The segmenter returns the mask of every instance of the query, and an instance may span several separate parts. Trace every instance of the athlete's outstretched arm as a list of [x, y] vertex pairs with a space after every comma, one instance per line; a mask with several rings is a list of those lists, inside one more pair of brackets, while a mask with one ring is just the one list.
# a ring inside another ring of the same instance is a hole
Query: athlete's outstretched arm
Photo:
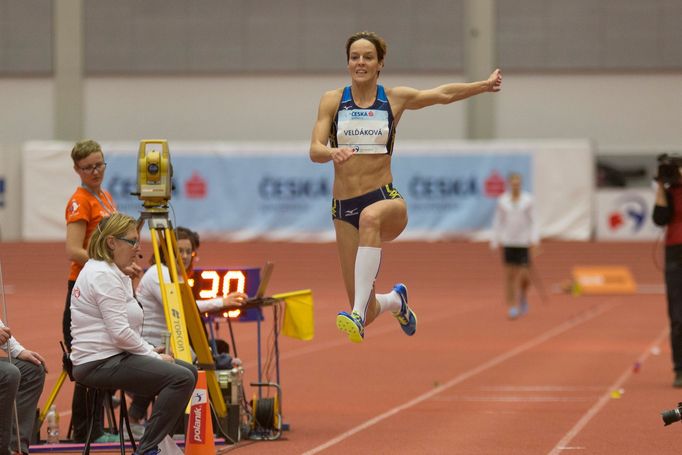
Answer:
[[449, 104], [459, 100], [465, 99], [475, 95], [487, 92], [497, 92], [501, 90], [502, 78], [501, 70], [497, 69], [491, 73], [488, 79], [480, 81], [468, 83], [455, 83], [445, 84], [432, 89], [423, 90], [419, 90], [407, 87], [397, 87], [393, 89], [393, 97], [404, 102], [403, 109], [415, 110], [437, 104]]

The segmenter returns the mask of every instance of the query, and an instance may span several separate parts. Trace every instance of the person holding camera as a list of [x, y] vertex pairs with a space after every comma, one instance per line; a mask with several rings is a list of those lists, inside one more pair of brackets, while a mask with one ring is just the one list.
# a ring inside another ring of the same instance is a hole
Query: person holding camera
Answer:
[[653, 216], [653, 222], [659, 226], [665, 226], [665, 255], [664, 273], [670, 325], [670, 337], [673, 365], [675, 376], [673, 387], [682, 388], [682, 175], [679, 170], [682, 165], [682, 158], [676, 161], [664, 156], [659, 158], [660, 164], [657, 179], [657, 191]]
[[73, 336], [71, 357], [74, 378], [86, 387], [112, 390], [121, 389], [139, 396], [156, 396], [149, 422], [140, 441], [136, 454], [154, 455], [159, 453], [158, 444], [171, 432], [182, 415], [196, 384], [197, 370], [193, 365], [174, 358], [146, 341], [141, 335], [144, 316], [143, 309], [135, 297], [131, 278], [125, 272], [139, 255], [140, 245], [136, 219], [118, 212], [102, 219], [93, 234], [88, 247], [89, 258], [74, 284], [71, 302], [72, 323], [71, 332]]
[[[0, 349], [8, 353], [11, 357], [0, 357], [0, 455], [19, 454], [28, 454], [30, 440], [33, 434], [36, 408], [43, 389], [45, 377], [45, 361], [41, 355], [36, 352], [26, 349], [13, 337], [9, 328], [0, 319]], [[16, 403], [16, 417], [18, 421], [18, 432], [15, 421], [14, 403]], [[17, 431], [21, 440], [17, 442]]]

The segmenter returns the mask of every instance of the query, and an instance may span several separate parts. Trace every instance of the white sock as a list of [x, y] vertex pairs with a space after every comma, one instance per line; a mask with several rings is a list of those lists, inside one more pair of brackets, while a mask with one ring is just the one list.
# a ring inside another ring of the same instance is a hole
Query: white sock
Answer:
[[378, 273], [381, 259], [381, 248], [369, 247], [361, 247], [358, 248], [355, 265], [355, 291], [353, 311], [358, 313], [362, 318], [366, 322], [366, 314], [368, 305], [374, 282]]
[[376, 298], [379, 308], [380, 314], [386, 311], [390, 311], [395, 314], [401, 310], [402, 305], [402, 301], [399, 295], [396, 291], [391, 291], [390, 293], [384, 294], [376, 294]]

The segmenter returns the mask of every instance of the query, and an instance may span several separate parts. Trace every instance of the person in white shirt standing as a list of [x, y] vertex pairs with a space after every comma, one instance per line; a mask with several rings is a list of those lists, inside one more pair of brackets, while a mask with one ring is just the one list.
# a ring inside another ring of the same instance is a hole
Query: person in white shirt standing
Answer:
[[493, 221], [493, 230], [491, 240], [491, 249], [497, 249], [500, 245], [504, 248], [502, 257], [505, 271], [505, 285], [507, 309], [509, 319], [515, 319], [526, 314], [528, 310], [527, 292], [530, 285], [530, 263], [535, 249], [539, 244], [539, 234], [534, 209], [534, 203], [532, 195], [522, 189], [522, 176], [518, 173], [511, 173], [508, 178], [509, 189], [503, 194], [498, 199]]
[[80, 383], [87, 387], [106, 389], [121, 389], [134, 394], [157, 397], [153, 407], [152, 414], [135, 454], [154, 455], [159, 453], [158, 445], [172, 430], [183, 413], [195, 386], [198, 371], [193, 365], [175, 359], [161, 349], [156, 349], [141, 336], [144, 315], [142, 307], [134, 297], [131, 278], [123, 272], [129, 268], [139, 253], [139, 235], [135, 218], [116, 212], [100, 221], [91, 238], [88, 248], [89, 259], [76, 279], [71, 296], [71, 333], [73, 338], [70, 358], [73, 364], [73, 376]]

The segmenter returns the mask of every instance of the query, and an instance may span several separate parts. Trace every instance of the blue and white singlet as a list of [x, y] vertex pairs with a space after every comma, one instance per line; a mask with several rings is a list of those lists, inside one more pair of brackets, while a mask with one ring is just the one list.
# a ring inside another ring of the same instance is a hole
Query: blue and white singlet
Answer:
[[377, 84], [377, 93], [374, 104], [368, 108], [360, 108], [354, 102], [350, 86], [345, 87], [331, 130], [329, 140], [331, 147], [340, 147], [345, 146], [353, 148], [357, 154], [392, 154], [395, 135], [395, 131], [392, 110], [383, 86]]

